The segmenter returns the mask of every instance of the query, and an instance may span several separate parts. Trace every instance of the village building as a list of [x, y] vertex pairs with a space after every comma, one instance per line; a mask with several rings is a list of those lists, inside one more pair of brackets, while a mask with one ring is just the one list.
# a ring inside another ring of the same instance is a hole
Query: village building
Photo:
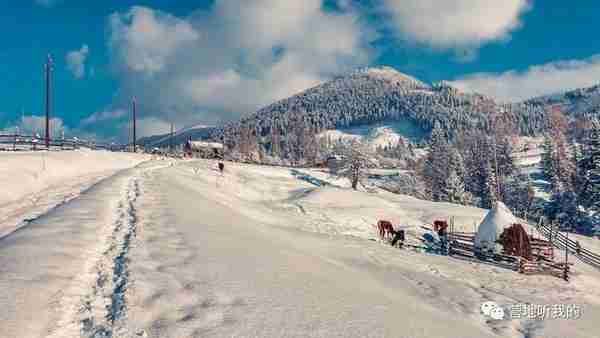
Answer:
[[194, 158], [217, 159], [223, 159], [224, 153], [224, 148], [223, 144], [215, 142], [193, 141], [190, 140], [186, 142], [184, 149], [186, 156]]

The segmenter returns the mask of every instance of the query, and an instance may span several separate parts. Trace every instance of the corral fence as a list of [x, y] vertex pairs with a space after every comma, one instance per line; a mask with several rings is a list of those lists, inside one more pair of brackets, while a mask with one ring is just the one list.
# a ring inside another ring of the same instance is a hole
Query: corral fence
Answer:
[[593, 252], [583, 247], [580, 243], [578, 247], [578, 243], [563, 233], [553, 229], [550, 225], [546, 225], [542, 222], [538, 222], [537, 227], [538, 231], [543, 235], [555, 246], [560, 249], [568, 250], [568, 252], [583, 262], [600, 270], [600, 255]]
[[46, 147], [45, 138], [34, 135], [8, 134], [0, 134], [0, 151], [25, 151], [48, 150], [56, 151], [63, 150], [72, 150], [81, 148], [96, 149], [100, 149], [114, 151], [123, 151], [127, 149], [127, 146], [113, 143], [109, 144], [103, 143], [97, 143], [93, 141], [85, 140], [74, 138], [53, 138], [49, 140], [49, 149]]
[[583, 247], [583, 245], [575, 240], [568, 238], [568, 231], [559, 231], [560, 227], [558, 224], [550, 223], [542, 216], [523, 213], [521, 218], [526, 221], [531, 225], [555, 247], [559, 249], [566, 250], [570, 255], [574, 256], [581, 261], [595, 268], [600, 270], [600, 254], [591, 251]]

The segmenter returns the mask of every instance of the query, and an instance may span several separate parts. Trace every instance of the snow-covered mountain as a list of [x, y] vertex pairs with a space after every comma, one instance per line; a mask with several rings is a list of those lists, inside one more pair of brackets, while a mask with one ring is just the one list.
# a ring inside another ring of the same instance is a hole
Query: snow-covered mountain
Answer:
[[183, 128], [174, 132], [172, 139], [170, 134], [155, 135], [139, 139], [138, 142], [148, 148], [151, 147], [166, 147], [171, 144], [176, 145], [185, 143], [190, 138], [195, 139], [204, 139], [208, 137], [215, 127], [201, 124]]
[[545, 96], [534, 98], [526, 101], [526, 103], [539, 106], [552, 107], [557, 107], [564, 113], [571, 116], [578, 117], [590, 116], [592, 115], [596, 116], [600, 115], [600, 84], [592, 87], [575, 89], [564, 93]]
[[[338, 133], [354, 135], [353, 130], [359, 129], [361, 135], [378, 126], [394, 125], [402, 128], [392, 127], [393, 133], [416, 142], [426, 137], [436, 123], [451, 136], [465, 130], [491, 130], [490, 125], [496, 116], [502, 116], [513, 125], [521, 135], [536, 136], [547, 129], [547, 114], [555, 105], [561, 105], [565, 114], [577, 117], [583, 115], [600, 114], [600, 86], [571, 91], [564, 94], [537, 98], [514, 104], [501, 104], [489, 97], [474, 93], [464, 93], [445, 82], [431, 85], [389, 67], [378, 67], [361, 69], [335, 78], [322, 84], [248, 114], [237, 121], [214, 128], [193, 128], [177, 135], [175, 143], [183, 143], [190, 135], [194, 138], [211, 138], [223, 141], [234, 147], [241, 142], [258, 144], [258, 148], [268, 153], [274, 148], [285, 154], [301, 134], [318, 134], [334, 130]], [[168, 134], [145, 139], [146, 144], [163, 147], [168, 140]], [[383, 140], [390, 135], [389, 130], [382, 130]], [[297, 145], [293, 148], [302, 148]]]
[[293, 96], [270, 105], [244, 117], [239, 124], [255, 129], [258, 135], [263, 136], [271, 134], [273, 130], [288, 131], [302, 123], [304, 128], [320, 131], [368, 125], [379, 122], [402, 121], [413, 126], [412, 133], [422, 135], [431, 129], [437, 122], [448, 129], [465, 128], [481, 128], [487, 125], [486, 115], [491, 112], [497, 110], [497, 105], [492, 99], [482, 95], [462, 93], [444, 83], [432, 87], [410, 76], [388, 67], [362, 69], [337, 78]]
[[[402, 121], [413, 125], [417, 134], [426, 135], [437, 122], [450, 134], [475, 128], [489, 130], [492, 117], [501, 114], [516, 125], [520, 133], [526, 135], [535, 135], [545, 130], [547, 111], [553, 100], [549, 99], [535, 99], [516, 104], [501, 104], [489, 97], [474, 93], [464, 93], [444, 82], [432, 86], [410, 76], [399, 72], [389, 67], [363, 69], [347, 74], [288, 98], [272, 104], [242, 118], [240, 122], [228, 127], [238, 128], [244, 126], [254, 130], [258, 137], [269, 136], [275, 128], [279, 133], [290, 130], [292, 126], [302, 122], [303, 127], [319, 131], [348, 128], [382, 122]], [[560, 97], [578, 111], [589, 111], [598, 106], [598, 87], [569, 92]], [[569, 114], [573, 109], [565, 111]]]

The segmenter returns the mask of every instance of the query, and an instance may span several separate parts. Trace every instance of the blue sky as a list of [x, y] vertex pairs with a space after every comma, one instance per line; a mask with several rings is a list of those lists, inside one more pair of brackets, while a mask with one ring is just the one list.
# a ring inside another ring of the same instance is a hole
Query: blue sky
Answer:
[[600, 3], [592, 0], [565, 1], [489, 0], [314, 0], [294, 1], [264, 0], [177, 1], [157, 0], [151, 1], [111, 0], [87, 2], [71, 0], [9, 0], [0, 5], [0, 21], [5, 34], [0, 52], [0, 93], [0, 130], [20, 125], [22, 129], [36, 129], [36, 120], [27, 116], [43, 113], [43, 65], [47, 52], [55, 59], [55, 124], [69, 133], [101, 138], [121, 138], [127, 134], [127, 110], [130, 96], [139, 98], [142, 135], [166, 131], [171, 120], [179, 127], [198, 123], [214, 123], [233, 118], [327, 80], [332, 76], [358, 67], [388, 65], [427, 82], [450, 80], [461, 89], [480, 92], [508, 101], [600, 83], [600, 38], [593, 28], [600, 11]]

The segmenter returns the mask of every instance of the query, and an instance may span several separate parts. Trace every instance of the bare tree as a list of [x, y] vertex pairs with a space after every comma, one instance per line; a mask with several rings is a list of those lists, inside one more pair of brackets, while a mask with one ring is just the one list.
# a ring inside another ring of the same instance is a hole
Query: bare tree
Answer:
[[374, 155], [369, 147], [363, 143], [357, 140], [353, 140], [350, 144], [339, 144], [336, 148], [336, 153], [340, 156], [337, 172], [337, 176], [344, 177], [349, 179], [354, 190], [357, 190], [359, 183], [364, 185], [363, 182], [367, 175], [367, 169], [370, 167], [375, 167], [376, 165], [373, 160]]

